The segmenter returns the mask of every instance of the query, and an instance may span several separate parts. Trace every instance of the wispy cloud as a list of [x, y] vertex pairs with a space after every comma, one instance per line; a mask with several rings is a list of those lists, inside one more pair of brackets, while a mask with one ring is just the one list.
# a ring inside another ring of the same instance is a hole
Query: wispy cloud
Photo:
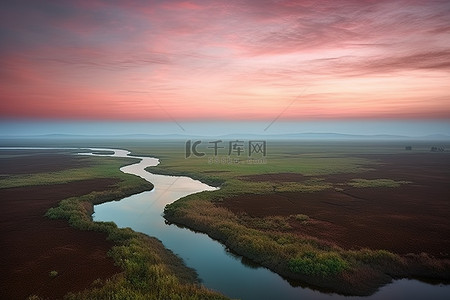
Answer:
[[[0, 8], [0, 43], [1, 117], [16, 116], [127, 119], [273, 119], [273, 111], [281, 111], [295, 96], [301, 87], [308, 86], [308, 92], [299, 102], [292, 105], [280, 118], [342, 118], [395, 116], [401, 118], [450, 118], [449, 90], [445, 83], [449, 78], [450, 44], [450, 3], [446, 1], [421, 1], [415, 0], [383, 1], [293, 1], [258, 0], [202, 1], [198, 0], [110, 1], [103, 0], [81, 1], [17, 1], [2, 1]], [[145, 94], [117, 91], [141, 91]], [[88, 105], [90, 109], [84, 109], [80, 103]], [[156, 105], [156, 100], [166, 112]]]

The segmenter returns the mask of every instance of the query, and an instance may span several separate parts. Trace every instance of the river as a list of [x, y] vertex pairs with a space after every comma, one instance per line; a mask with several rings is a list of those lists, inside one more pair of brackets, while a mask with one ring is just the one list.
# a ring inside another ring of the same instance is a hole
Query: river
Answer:
[[[114, 154], [105, 156], [124, 157], [130, 157], [140, 159], [138, 163], [122, 167], [122, 172], [139, 176], [154, 184], [154, 190], [133, 195], [116, 201], [95, 205], [93, 217], [95, 221], [112, 221], [120, 227], [129, 227], [135, 230], [157, 238], [169, 249], [183, 259], [186, 265], [196, 270], [203, 285], [210, 289], [218, 291], [229, 297], [244, 299], [368, 299], [447, 299], [450, 294], [450, 285], [433, 285], [415, 280], [407, 279], [396, 280], [392, 283], [383, 287], [376, 293], [369, 297], [347, 297], [331, 293], [324, 293], [305, 287], [295, 287], [277, 274], [267, 269], [245, 261], [242, 257], [232, 254], [220, 243], [210, 238], [205, 234], [197, 233], [185, 228], [167, 224], [162, 216], [165, 205], [173, 202], [187, 195], [204, 191], [213, 191], [215, 188], [188, 177], [168, 176], [154, 174], [144, 171], [146, 167], [159, 165], [159, 160], [155, 158], [130, 156], [128, 151], [124, 150], [102, 149], [90, 149], [94, 152], [101, 151], [114, 151]], [[82, 154], [104, 156], [101, 154], [80, 153]]]

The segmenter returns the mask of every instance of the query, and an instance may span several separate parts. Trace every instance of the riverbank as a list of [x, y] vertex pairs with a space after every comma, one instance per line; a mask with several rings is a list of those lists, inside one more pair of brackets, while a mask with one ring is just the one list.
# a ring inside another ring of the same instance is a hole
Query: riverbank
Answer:
[[[272, 216], [288, 217], [292, 215], [303, 214], [309, 218], [303, 220], [287, 219], [288, 227], [284, 231], [301, 236], [306, 235], [330, 242], [344, 249], [359, 249], [363, 248], [382, 249], [401, 255], [412, 253], [419, 254], [423, 252], [438, 259], [450, 259], [450, 240], [447, 235], [450, 230], [450, 221], [446, 220], [450, 213], [448, 202], [450, 191], [447, 185], [450, 174], [450, 156], [435, 155], [431, 152], [418, 155], [388, 155], [374, 154], [363, 156], [377, 163], [369, 170], [360, 174], [348, 173], [332, 174], [320, 176], [303, 176], [293, 173], [279, 173], [242, 176], [241, 180], [281, 186], [293, 182], [304, 183], [312, 179], [328, 183], [330, 188], [310, 193], [290, 191], [276, 191], [260, 195], [245, 193], [214, 203], [237, 214], [245, 214], [252, 218], [266, 218]], [[355, 180], [362, 177], [367, 186], [359, 187]]]
[[[274, 186], [268, 182], [255, 180], [267, 177], [267, 170], [277, 171], [271, 174], [270, 183], [275, 182], [275, 193], [319, 193], [331, 188], [338, 188], [335, 192], [342, 192], [342, 182], [332, 182], [332, 180], [311, 180], [311, 176], [326, 176], [330, 168], [341, 174], [346, 173], [356, 175], [345, 179], [347, 183], [356, 183], [360, 185], [402, 186], [408, 186], [407, 179], [378, 180], [365, 178], [369, 181], [351, 181], [367, 171], [369, 159], [338, 157], [302, 156], [301, 164], [293, 163], [291, 154], [290, 160], [271, 158], [271, 166], [251, 166], [233, 165], [222, 166], [206, 164], [202, 165], [200, 161], [188, 160], [178, 153], [167, 157], [166, 149], [161, 147], [161, 151], [166, 153], [166, 157], [161, 160], [163, 170], [169, 164], [175, 168], [169, 170], [173, 176], [180, 170], [195, 178], [196, 173], [206, 176], [210, 176], [222, 183], [220, 191], [200, 193], [175, 202], [172, 207], [180, 206], [176, 211], [181, 218], [186, 211], [200, 225], [212, 227], [210, 222], [218, 221], [216, 230], [226, 235], [222, 243], [228, 245], [234, 241], [246, 252], [268, 262], [279, 257], [284, 260], [290, 256], [279, 256], [272, 251], [278, 247], [286, 254], [301, 258], [286, 266], [295, 268], [300, 266], [312, 273], [334, 272], [342, 267], [344, 271], [357, 278], [355, 285], [373, 285], [375, 281], [370, 277], [371, 267], [386, 270], [385, 262], [393, 262], [394, 267], [398, 265], [397, 256], [385, 251], [353, 251], [328, 243], [322, 243], [318, 238], [293, 236], [282, 230], [289, 230], [289, 222], [293, 221], [311, 225], [317, 217], [308, 216], [304, 214], [269, 216], [254, 216], [222, 207], [230, 198], [239, 196], [241, 191], [262, 196], [274, 193]], [[179, 266], [167, 260], [164, 249], [156, 246], [160, 243], [141, 234], [137, 234], [128, 229], [118, 229], [113, 223], [93, 223], [89, 218], [92, 208], [92, 202], [98, 203], [112, 199], [101, 193], [94, 193], [85, 197], [79, 197], [62, 201], [59, 208], [51, 210], [48, 215], [52, 217], [67, 218], [75, 227], [108, 233], [109, 239], [116, 241], [116, 248], [109, 253], [125, 272], [111, 280], [99, 280], [86, 292], [73, 295], [70, 298], [81, 299], [97, 296], [116, 295], [120, 291], [128, 293], [138, 298], [153, 291], [143, 289], [149, 282], [159, 291], [166, 295], [169, 291], [175, 295], [197, 295], [194, 297], [205, 297], [205, 291], [211, 297], [221, 297], [199, 288], [196, 284], [192, 285], [192, 270], [187, 269], [187, 274], [184, 282], [180, 277]], [[272, 285], [267, 283], [275, 281], [279, 292], [287, 291], [285, 298], [296, 299], [300, 295], [307, 294], [306, 298], [321, 297], [325, 299], [330, 296], [320, 293], [310, 294], [311, 290], [307, 288], [291, 288], [288, 283], [275, 274], [264, 268], [255, 269], [250, 273], [248, 267], [234, 268], [232, 272], [226, 273], [222, 271], [219, 277], [221, 284], [238, 286], [246, 291], [245, 298], [256, 299], [249, 284], [240, 285], [231, 283], [237, 280], [244, 283], [247, 277], [262, 284], [272, 290]], [[152, 192], [143, 193], [140, 201], [145, 204], [131, 218], [140, 220], [157, 218], [164, 206], [165, 197], [159, 196], [156, 190]], [[86, 177], [86, 165], [80, 164], [83, 172], [69, 171], [65, 170], [64, 176], [49, 176], [41, 174], [28, 174], [27, 181], [36, 185], [48, 184], [52, 179], [61, 182], [72, 176]], [[137, 160], [116, 158], [101, 158], [95, 157], [86, 161], [108, 161], [108, 168], [98, 166], [101, 172], [97, 172], [95, 176], [102, 174], [109, 177], [117, 175], [120, 166]], [[201, 264], [206, 264], [211, 265], [216, 274], [221, 269], [222, 257], [209, 254], [210, 247], [203, 245], [205, 253], [200, 255], [202, 260], [199, 268], [188, 258], [182, 257], [192, 267], [201, 270]], [[317, 284], [312, 283], [313, 276], [308, 275], [305, 280], [291, 283], [327, 292], [334, 292], [333, 288], [325, 289], [321, 282]], [[345, 263], [364, 262], [358, 266], [368, 265], [358, 277]], [[183, 179], [173, 178], [158, 190], [162, 193], [175, 182], [184, 186]], [[182, 239], [182, 248], [168, 247], [178, 254], [183, 253], [185, 247], [195, 239]], [[427, 255], [417, 257], [417, 268], [432, 262]], [[11, 187], [20, 182], [17, 177], [5, 178], [4, 183]], [[396, 283], [385, 288], [393, 288], [393, 293], [388, 296], [402, 291], [403, 286]], [[213, 273], [204, 275], [203, 271], [199, 271], [202, 279], [218, 280]], [[161, 157], [161, 153], [154, 151], [149, 147], [143, 154]], [[269, 281], [260, 280], [258, 273], [271, 273]], [[155, 217], [149, 217], [145, 210], [158, 207]], [[427, 285], [427, 296], [440, 288]], [[296, 182], [290, 182], [292, 175], [282, 175], [282, 171], [295, 174]], [[215, 252], [220, 252], [224, 249], [217, 242], [210, 242], [218, 246]], [[162, 226], [174, 231], [179, 230], [174, 226], [165, 226], [162, 219]], [[308, 250], [306, 256], [294, 256], [301, 251]], [[391, 280], [393, 272], [383, 275], [386, 280]], [[121, 210], [116, 220], [124, 220], [124, 214]], [[222, 290], [208, 282], [204, 284], [218, 290]], [[152, 172], [159, 173], [160, 167], [151, 168]], [[164, 278], [163, 282], [159, 281], [153, 282], [154, 278]], [[129, 202], [120, 201], [127, 209]], [[141, 228], [122, 224], [121, 227]], [[205, 235], [191, 233], [199, 236], [209, 240]], [[229, 294], [239, 298], [240, 293]], [[114, 160], [116, 164], [115, 168], [110, 168]], [[181, 232], [184, 238], [188, 229]], [[412, 287], [421, 286], [417, 283], [412, 283]], [[275, 211], [275, 207], [267, 206], [270, 210]], [[314, 264], [317, 260], [326, 264]], [[232, 205], [239, 209], [245, 206]], [[128, 178], [137, 177], [121, 174]], [[260, 256], [257, 251], [265, 250]], [[241, 258], [232, 258], [240, 262]], [[144, 176], [159, 177], [146, 174]], [[151, 193], [155, 198], [148, 197]], [[184, 210], [189, 205], [189, 211]], [[179, 283], [186, 282], [187, 286]], [[205, 261], [206, 256], [211, 259]], [[110, 201], [107, 205], [115, 203]], [[392, 269], [392, 265], [386, 266]]]
[[[395, 278], [425, 278], [449, 283], [450, 277], [450, 263], [447, 250], [449, 241], [446, 235], [448, 225], [448, 189], [446, 185], [448, 177], [448, 154], [417, 153], [410, 155], [358, 155], [364, 162], [365, 167], [356, 172], [329, 174], [320, 170], [315, 174], [310, 171], [313, 164], [308, 164], [309, 173], [264, 173], [254, 169], [251, 175], [247, 166], [225, 166], [226, 173], [216, 166], [216, 170], [194, 170], [179, 166], [195, 178], [195, 171], [200, 173], [199, 178], [212, 174], [214, 180], [223, 178], [225, 182], [220, 191], [190, 196], [167, 206], [164, 217], [169, 221], [205, 233], [224, 244], [233, 251], [269, 268], [287, 278], [298, 280], [311, 286], [347, 295], [370, 295]], [[164, 165], [164, 160], [159, 168], [150, 168], [150, 172], [158, 172]], [[176, 174], [175, 167], [160, 172]], [[347, 156], [341, 154], [336, 160], [346, 161]], [[168, 161], [172, 167], [176, 164], [172, 161]], [[431, 195], [433, 202], [426, 196]], [[292, 155], [289, 161], [292, 166]]]
[[[141, 299], [151, 296], [162, 298], [175, 298], [187, 295], [193, 299], [201, 298], [224, 299], [219, 295], [199, 286], [195, 271], [186, 267], [178, 257], [166, 249], [158, 240], [128, 229], [119, 229], [114, 223], [93, 222], [91, 218], [93, 204], [120, 199], [129, 195], [152, 189], [153, 185], [136, 176], [127, 175], [119, 171], [120, 167], [138, 161], [133, 159], [73, 156], [70, 152], [60, 150], [64, 154], [49, 155], [47, 150], [33, 151], [29, 150], [11, 151], [0, 152], [2, 160], [15, 161], [15, 164], [1, 164], [13, 166], [9, 170], [5, 167], [1, 169], [0, 190], [2, 202], [10, 209], [3, 210], [4, 215], [2, 227], [2, 265], [7, 266], [2, 282], [2, 297], [11, 298], [24, 298], [31, 296], [56, 299], [64, 296], [69, 299], [107, 298], [111, 296]], [[46, 173], [39, 172], [39, 166], [47, 166]], [[62, 165], [56, 164], [59, 159]], [[21, 165], [20, 160], [25, 157]]]

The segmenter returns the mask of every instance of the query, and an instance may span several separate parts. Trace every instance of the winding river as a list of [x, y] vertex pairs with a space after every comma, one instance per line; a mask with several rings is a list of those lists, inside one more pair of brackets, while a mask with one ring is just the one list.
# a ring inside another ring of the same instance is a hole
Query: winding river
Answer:
[[[217, 190], [213, 187], [187, 177], [157, 175], [145, 171], [146, 167], [159, 165], [159, 160], [155, 158], [130, 156], [130, 152], [125, 150], [90, 148], [91, 153], [78, 153], [82, 155], [124, 157], [140, 159], [138, 163], [125, 166], [120, 169], [122, 172], [139, 176], [154, 184], [155, 189], [118, 200], [94, 206], [94, 221], [113, 221], [120, 227], [129, 227], [135, 230], [157, 238], [163, 242], [164, 246], [172, 251], [184, 260], [186, 265], [196, 270], [204, 286], [210, 289], [218, 291], [231, 298], [250, 299], [393, 299], [449, 299], [450, 293], [450, 285], [434, 285], [415, 280], [407, 279], [396, 280], [392, 283], [383, 287], [376, 293], [368, 297], [348, 297], [331, 293], [324, 293], [305, 287], [295, 287], [277, 274], [263, 267], [250, 263], [240, 256], [232, 254], [220, 243], [210, 238], [205, 234], [197, 233], [185, 228], [167, 224], [162, 216], [164, 206], [192, 193]], [[0, 147], [7, 150], [22, 149], [38, 149], [42, 150], [61, 149], [82, 150], [77, 148]], [[98, 154], [99, 151], [115, 152], [113, 154]]]
[[[186, 265], [196, 270], [202, 282], [206, 287], [220, 292], [232, 298], [251, 299], [338, 299], [349, 298], [335, 294], [328, 294], [301, 287], [294, 287], [278, 275], [265, 268], [247, 262], [241, 257], [230, 253], [223, 245], [204, 234], [194, 232], [188, 229], [166, 224], [162, 215], [165, 205], [173, 202], [187, 195], [204, 191], [212, 191], [217, 189], [187, 177], [157, 175], [145, 171], [146, 167], [159, 165], [159, 160], [155, 158], [131, 156], [129, 151], [123, 150], [90, 148], [90, 153], [78, 153], [82, 155], [122, 157], [141, 159], [138, 163], [125, 166], [120, 169], [122, 172], [139, 176], [154, 184], [154, 189], [127, 197], [120, 200], [94, 206], [94, 221], [113, 221], [120, 227], [129, 227], [137, 231], [156, 237], [162, 241], [165, 246], [183, 259]], [[421, 299], [428, 297], [435, 299], [445, 299], [450, 293], [450, 286], [426, 284], [415, 280], [402, 279], [395, 281], [391, 284], [381, 288], [376, 294], [361, 299]], [[11, 150], [18, 149], [22, 150], [81, 149], [77, 148], [17, 147], [0, 147], [0, 149]], [[112, 154], [98, 154], [99, 151], [115, 152]], [[350, 297], [355, 300], [360, 297]]]
[[113, 157], [128, 157], [140, 159], [138, 163], [122, 167], [122, 172], [139, 176], [154, 184], [154, 190], [136, 194], [118, 201], [109, 202], [95, 206], [94, 221], [113, 221], [120, 227], [129, 227], [137, 231], [156, 237], [162, 241], [165, 246], [183, 259], [186, 265], [196, 270], [202, 282], [206, 287], [220, 292], [232, 298], [251, 299], [341, 299], [345, 298], [358, 299], [422, 299], [426, 298], [437, 299], [446, 299], [450, 294], [450, 285], [431, 285], [415, 280], [401, 279], [383, 287], [375, 294], [369, 297], [347, 297], [335, 294], [324, 293], [307, 288], [291, 286], [288, 282], [277, 274], [265, 268], [247, 262], [242, 257], [232, 254], [220, 243], [210, 238], [205, 234], [197, 233], [185, 228], [167, 224], [162, 216], [165, 205], [173, 202], [187, 195], [203, 191], [213, 191], [215, 188], [188, 177], [168, 176], [154, 174], [144, 171], [146, 167], [159, 165], [159, 160], [155, 158], [130, 156], [128, 151], [124, 150], [100, 149], [91, 149], [91, 151], [114, 151]]

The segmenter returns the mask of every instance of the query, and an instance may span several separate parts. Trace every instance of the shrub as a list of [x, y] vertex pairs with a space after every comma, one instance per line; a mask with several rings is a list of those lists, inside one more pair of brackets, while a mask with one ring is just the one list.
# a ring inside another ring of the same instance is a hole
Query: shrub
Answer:
[[56, 277], [57, 275], [58, 277], [58, 272], [54, 270], [52, 270], [51, 272], [50, 270], [49, 276], [52, 278]]
[[364, 249], [360, 249], [362, 250], [351, 252], [349, 253], [351, 257], [356, 258], [358, 261], [375, 266], [376, 265], [389, 265], [398, 264], [402, 263], [401, 258], [397, 255], [385, 250], [378, 250]]
[[403, 184], [407, 184], [411, 182], [405, 181], [397, 181], [390, 179], [370, 179], [372, 180], [366, 179], [353, 179], [347, 184], [353, 187], [359, 188], [374, 187], [389, 187], [393, 188], [398, 187]]
[[309, 216], [308, 216], [304, 214], [295, 214], [297, 215], [293, 215], [294, 219], [301, 222], [305, 222], [309, 220], [310, 219]]
[[289, 269], [294, 272], [303, 274], [308, 275], [326, 277], [337, 274], [348, 268], [348, 264], [336, 253], [319, 253], [308, 251], [296, 258], [289, 261]]

